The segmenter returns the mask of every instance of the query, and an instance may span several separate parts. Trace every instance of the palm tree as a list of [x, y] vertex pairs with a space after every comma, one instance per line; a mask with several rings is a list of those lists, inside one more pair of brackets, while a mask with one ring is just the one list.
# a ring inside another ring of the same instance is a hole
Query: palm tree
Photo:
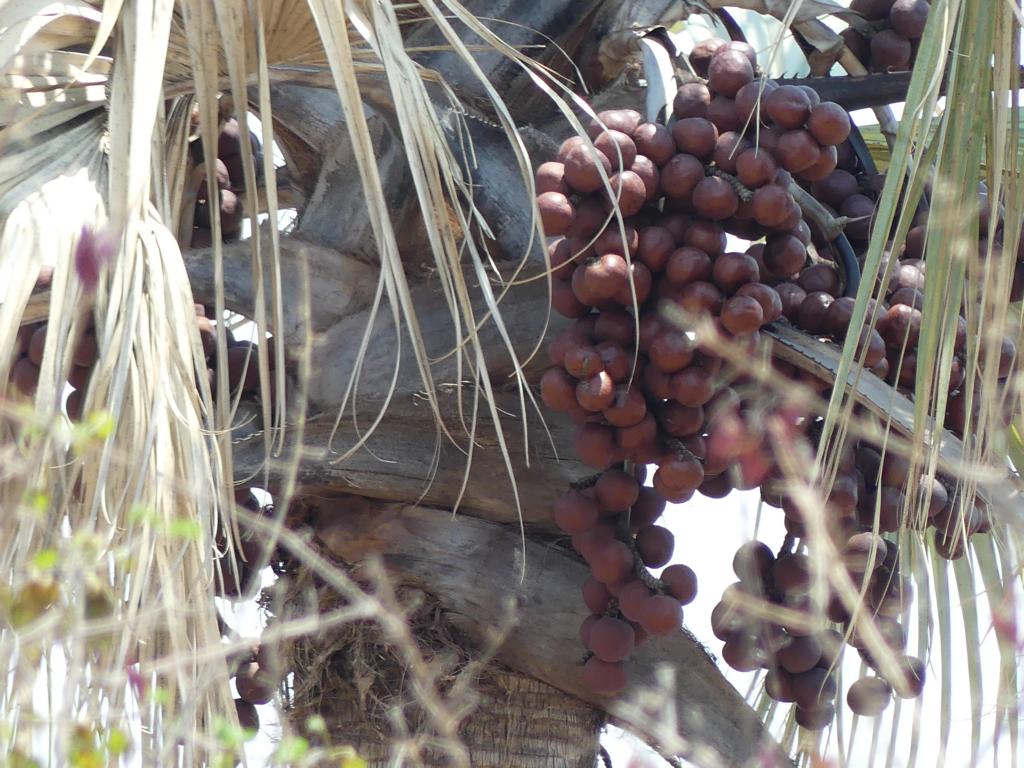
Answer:
[[[10, 668], [1, 738], [14, 766], [34, 755], [72, 766], [138, 752], [144, 764], [234, 763], [249, 710], [233, 701], [228, 678], [265, 688], [282, 679], [287, 724], [278, 759], [313, 764], [345, 743], [370, 764], [594, 765], [602, 725], [620, 723], [672, 759], [734, 766], [845, 749], [802, 729], [758, 687], [747, 702], [687, 630], [643, 645], [630, 658], [630, 687], [614, 695], [595, 692], [579, 676], [579, 589], [589, 571], [551, 521], [555, 497], [595, 473], [575, 453], [571, 418], [541, 409], [537, 392], [547, 339], [570, 323], [550, 312], [551, 272], [533, 198], [533, 168], [586, 123], [583, 110], [633, 106], [656, 117], [687, 61], [660, 42], [722, 2], [373, 3], [290, 0], [51, 5], [27, 0], [0, 5], [0, 275], [4, 276], [0, 323], [0, 382], [8, 379], [39, 337], [33, 394], [3, 400], [3, 592], [0, 651]], [[816, 78], [814, 88], [849, 107], [876, 107], [881, 135], [871, 147], [886, 164], [849, 325], [870, 324], [875, 286], [888, 284], [922, 198], [930, 211], [917, 371], [897, 388], [866, 372], [857, 342], [829, 344], [784, 326], [772, 330], [771, 357], [827, 382], [816, 457], [778, 447], [778, 459], [810, 508], [826, 503], [847, 446], [869, 436], [908, 456], [914, 476], [959, 478], [955, 520], [963, 524], [977, 500], [991, 516], [991, 532], [970, 537], [970, 557], [948, 565], [933, 537], [908, 524], [893, 533], [918, 592], [914, 630], [921, 650], [935, 640], [944, 736], [950, 732], [953, 668], [950, 614], [961, 608], [975, 757], [982, 709], [996, 704], [999, 728], [1017, 745], [1015, 624], [1003, 616], [1017, 594], [1018, 389], [998, 372], [1004, 335], [1019, 341], [1019, 304], [1012, 302], [1022, 204], [1017, 102], [1020, 14], [1015, 4], [935, 0], [911, 73], [869, 76], [854, 49], [822, 22], [834, 3], [752, 1], [732, 4], [776, 18], [799, 40], [814, 76], [840, 65], [852, 78]], [[261, 599], [274, 617], [255, 662], [243, 639], [222, 643], [215, 594], [253, 594], [253, 573], [270, 562], [282, 577]], [[256, 234], [232, 242], [233, 214], [217, 205], [201, 157], [213, 158], [230, 115], [237, 115], [238, 159], [230, 178]], [[986, 592], [1000, 656], [997, 696], [984, 690], [977, 591]], [[229, 353], [227, 322], [197, 328], [195, 304], [249, 319], [262, 343]], [[853, 588], [827, 545], [809, 530], [816, 589]], [[97, 349], [77, 422], [66, 421], [65, 386], [91, 339]], [[943, 428], [953, 367], [965, 368], [968, 423], [956, 434]], [[68, 680], [40, 722], [32, 709], [41, 672]], [[256, 515], [233, 486], [268, 490], [275, 505]], [[900, 505], [907, 522], [928, 517], [913, 480]], [[298, 223], [287, 232], [255, 220], [295, 207]], [[887, 671], [897, 660], [867, 628], [865, 645]], [[921, 711], [895, 708], [917, 751]], [[806, 200], [805, 214], [838, 229], [851, 224]], [[1002, 216], [978, 216], [978, 179]], [[228, 373], [252, 368], [248, 396], [239, 396]], [[769, 365], [748, 365], [749, 380], [778, 384]], [[961, 303], [966, 307], [966, 345], [955, 346]], [[194, 238], [203, 214], [209, 218], [209, 246]], [[261, 119], [257, 142], [246, 142], [252, 110]], [[281, 169], [268, 156], [275, 142], [285, 157]], [[885, 104], [907, 104], [898, 123]]]

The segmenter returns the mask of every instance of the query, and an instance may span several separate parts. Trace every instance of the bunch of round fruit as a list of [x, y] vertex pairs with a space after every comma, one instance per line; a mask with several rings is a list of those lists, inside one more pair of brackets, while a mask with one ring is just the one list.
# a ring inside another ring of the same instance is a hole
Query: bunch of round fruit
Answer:
[[229, 657], [229, 666], [238, 696], [234, 700], [240, 726], [244, 729], [254, 731], [259, 730], [260, 720], [256, 706], [270, 703], [284, 676], [284, 670], [276, 647], [254, 638], [246, 649]]
[[929, 0], [852, 0], [849, 9], [861, 15], [864, 21], [851, 26], [841, 33], [846, 45], [855, 56], [873, 72], [905, 71], [912, 69], [919, 42], [924, 32], [931, 6]]
[[[244, 192], [245, 184], [242, 161], [240, 128], [237, 119], [232, 117], [224, 122], [217, 139], [217, 156], [214, 160], [213, 172], [220, 215], [223, 242], [238, 240], [244, 211], [238, 194]], [[212, 241], [210, 203], [206, 185], [202, 184], [199, 189], [194, 214], [194, 224], [190, 244], [192, 248], [208, 247]], [[193, 163], [198, 166], [205, 162], [201, 139], [195, 138], [190, 145], [190, 152]], [[255, 133], [250, 131], [249, 139], [257, 165], [257, 174], [262, 157], [260, 143]]]
[[[28, 397], [34, 397], [38, 386], [48, 327], [45, 322], [22, 325], [17, 336], [15, 348], [15, 361], [10, 370], [10, 381], [19, 392]], [[73, 420], [81, 419], [85, 391], [93, 372], [98, 356], [98, 347], [94, 329], [91, 321], [77, 340], [72, 357], [72, 365], [68, 374], [67, 382], [73, 389], [68, 395], [65, 405], [68, 417]]]
[[665, 568], [658, 580], [646, 569], [664, 567], [673, 555], [674, 537], [669, 530], [654, 523], [665, 508], [665, 500], [653, 488], [641, 486], [643, 470], [632, 473], [613, 467], [600, 474], [590, 486], [569, 489], [554, 504], [554, 518], [559, 528], [571, 537], [572, 546], [590, 566], [590, 575], [582, 586], [583, 601], [591, 613], [580, 626], [580, 638], [588, 654], [582, 672], [585, 683], [595, 691], [610, 693], [625, 688], [628, 678], [625, 662], [632, 650], [650, 635], [669, 634], [680, 630], [684, 608], [696, 595], [696, 576], [688, 566], [677, 564]]

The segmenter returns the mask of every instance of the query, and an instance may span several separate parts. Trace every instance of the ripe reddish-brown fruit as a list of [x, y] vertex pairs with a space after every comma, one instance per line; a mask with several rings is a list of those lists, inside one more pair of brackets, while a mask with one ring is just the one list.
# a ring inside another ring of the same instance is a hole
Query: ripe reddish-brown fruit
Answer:
[[712, 374], [706, 369], [698, 365], [691, 365], [672, 374], [669, 385], [672, 397], [682, 405], [690, 407], [700, 407], [709, 402], [714, 394], [714, 380]]
[[614, 383], [606, 371], [603, 370], [578, 382], [576, 386], [576, 398], [580, 406], [591, 412], [599, 412], [610, 406], [614, 399]]
[[624, 512], [632, 506], [639, 496], [640, 486], [636, 479], [630, 474], [618, 469], [612, 469], [602, 473], [595, 486], [595, 492], [599, 503], [609, 512], [618, 513]]
[[590, 558], [591, 571], [595, 578], [606, 584], [612, 584], [626, 577], [632, 570], [634, 563], [633, 555], [628, 546], [620, 541], [614, 539], [600, 544], [595, 547]]
[[698, 182], [705, 178], [702, 162], [692, 155], [681, 153], [676, 155], [663, 166], [661, 173], [661, 184], [663, 192], [669, 197], [682, 198], [689, 196]]
[[612, 617], [600, 617], [590, 627], [588, 647], [595, 655], [595, 657], [605, 662], [612, 663], [622, 661], [628, 656], [634, 645], [634, 632], [629, 623]]
[[910, 41], [904, 36], [892, 29], [883, 29], [872, 36], [870, 41], [871, 59], [871, 69], [876, 72], [895, 71], [908, 70], [912, 55], [912, 47]]
[[639, 622], [645, 631], [652, 635], [665, 635], [678, 631], [682, 624], [683, 612], [680, 602], [674, 598], [667, 595], [656, 594], [649, 597], [641, 606], [641, 614]]
[[601, 171], [603, 170], [605, 177], [612, 176], [612, 166], [605, 155], [588, 146], [581, 140], [578, 144], [572, 145], [564, 155], [559, 156], [564, 165], [564, 178], [566, 182], [574, 191], [582, 193], [593, 193], [603, 188], [604, 183]]
[[633, 216], [641, 210], [647, 199], [647, 186], [638, 174], [631, 170], [626, 170], [611, 176], [609, 181], [612, 192], [611, 198], [605, 198], [606, 206], [609, 210], [617, 204], [623, 217]]
[[618, 459], [620, 452], [617, 445], [613, 429], [599, 424], [587, 423], [579, 427], [574, 436], [574, 446], [576, 454], [585, 465], [599, 469], [603, 469], [614, 463]]
[[708, 254], [696, 248], [688, 247], [683, 247], [672, 252], [665, 267], [665, 274], [670, 283], [681, 286], [698, 281], [709, 281], [712, 276], [712, 261]]
[[739, 154], [736, 159], [736, 172], [740, 181], [749, 188], [755, 189], [768, 183], [774, 179], [778, 170], [773, 156], [764, 149], [750, 148]]
[[742, 87], [753, 80], [753, 67], [749, 59], [743, 52], [729, 49], [728, 45], [718, 51], [712, 58], [708, 67], [708, 74], [709, 88], [717, 93], [731, 98]]
[[675, 145], [679, 151], [701, 158], [707, 158], [713, 153], [719, 135], [717, 127], [708, 119], [701, 117], [682, 118], [674, 124], [671, 130], [671, 135]]
[[592, 120], [588, 126], [587, 133], [592, 139], [596, 139], [600, 134], [608, 130], [618, 131], [631, 136], [643, 120], [643, 116], [636, 110], [628, 109], [611, 109], [598, 112], [595, 120]]
[[575, 219], [575, 212], [571, 203], [563, 193], [550, 191], [540, 194], [537, 199], [542, 224], [547, 235], [562, 235], [568, 231]]
[[601, 510], [597, 502], [589, 497], [575, 490], [570, 490], [558, 496], [553, 505], [555, 523], [561, 530], [572, 536], [579, 534], [591, 529], [597, 523], [600, 516]]
[[889, 13], [889, 18], [893, 29], [902, 36], [911, 40], [919, 39], [923, 34], [930, 9], [930, 3], [926, 0], [895, 0]]
[[657, 123], [642, 123], [634, 132], [632, 137], [638, 154], [649, 158], [655, 165], [660, 166], [667, 162], [675, 152], [675, 145], [671, 132], [664, 125]]
[[613, 694], [625, 689], [628, 684], [628, 675], [624, 662], [610, 663], [600, 660], [597, 656], [593, 656], [585, 663], [582, 673], [582, 680], [589, 689], [598, 693]]
[[751, 202], [751, 212], [755, 220], [759, 224], [766, 227], [775, 227], [782, 223], [789, 214], [789, 204], [792, 198], [787, 189], [775, 184], [767, 184], [755, 190]]
[[700, 461], [692, 456], [682, 456], [676, 455], [662, 461], [655, 474], [655, 478], [660, 478], [660, 482], [675, 492], [683, 492], [695, 490], [704, 481], [704, 472]]
[[656, 199], [660, 193], [660, 172], [657, 166], [651, 159], [643, 155], [637, 155], [630, 170], [640, 178], [645, 190], [645, 201], [650, 202]]
[[723, 305], [720, 315], [723, 326], [731, 333], [737, 336], [749, 334], [759, 329], [764, 322], [764, 314], [760, 303], [754, 297], [737, 295], [730, 298]]
[[791, 85], [784, 85], [775, 89], [765, 98], [764, 103], [765, 110], [769, 118], [783, 129], [790, 130], [801, 127], [804, 125], [811, 113], [811, 104], [808, 95], [800, 87]]
[[759, 281], [759, 272], [756, 260], [747, 253], [731, 252], [717, 257], [713, 262], [712, 273], [714, 284], [727, 294], [732, 294], [744, 284]]
[[833, 102], [822, 102], [811, 111], [807, 127], [814, 138], [822, 145], [835, 146], [846, 140], [850, 133], [851, 129], [850, 117], [844, 108]]
[[698, 213], [711, 220], [720, 220], [728, 218], [735, 214], [739, 205], [739, 199], [737, 194], [730, 183], [724, 179], [714, 176], [710, 176], [699, 181], [692, 193], [693, 204]]
[[628, 387], [621, 385], [616, 388], [613, 403], [604, 410], [603, 414], [607, 422], [617, 427], [630, 427], [638, 424], [643, 420], [647, 413], [646, 401], [641, 391], [636, 387]]
[[630, 136], [620, 131], [614, 130], [608, 130], [602, 132], [595, 137], [593, 141], [595, 148], [603, 154], [609, 161], [613, 170], [617, 171], [631, 168], [637, 153], [636, 145]]
[[582, 282], [587, 295], [598, 300], [612, 298], [628, 284], [629, 276], [629, 269], [625, 260], [622, 256], [614, 253], [606, 253], [596, 258], [590, 260], [582, 266], [583, 272]]
[[641, 558], [646, 566], [650, 568], [657, 568], [666, 565], [671, 558], [674, 548], [674, 537], [671, 531], [661, 526], [655, 525], [648, 525], [638, 531], [636, 537], [636, 545]]
[[576, 383], [563, 368], [556, 367], [548, 370], [542, 377], [540, 384], [541, 397], [545, 405], [553, 410], [561, 412], [570, 411], [576, 403]]
[[711, 99], [711, 95], [707, 86], [698, 82], [693, 82], [682, 85], [678, 90], [673, 103], [673, 110], [676, 117], [681, 119], [689, 117], [704, 117]]
[[684, 564], [675, 564], [667, 567], [662, 573], [660, 578], [668, 586], [668, 593], [684, 606], [692, 602], [697, 593], [697, 577], [694, 571]]
[[568, 185], [565, 181], [564, 176], [564, 165], [559, 162], [548, 161], [539, 165], [535, 173], [536, 187], [537, 193], [540, 194], [547, 192], [556, 192], [564, 195], [568, 195], [570, 191]]
[[812, 166], [820, 159], [821, 147], [811, 134], [805, 129], [797, 129], [784, 132], [779, 138], [774, 153], [781, 166], [792, 173], [798, 173]]

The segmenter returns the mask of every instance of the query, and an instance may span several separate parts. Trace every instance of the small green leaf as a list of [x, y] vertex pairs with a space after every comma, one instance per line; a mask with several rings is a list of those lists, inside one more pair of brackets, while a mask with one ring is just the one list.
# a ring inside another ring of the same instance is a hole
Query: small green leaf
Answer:
[[307, 740], [300, 736], [293, 736], [284, 738], [275, 752], [274, 759], [285, 763], [292, 763], [301, 760], [309, 752], [309, 744]]
[[171, 537], [188, 540], [199, 540], [202, 534], [202, 528], [198, 521], [184, 518], [176, 518], [169, 523], [167, 532]]
[[40, 490], [26, 491], [23, 502], [35, 515], [42, 517], [46, 513], [50, 505], [50, 496], [44, 491]]
[[115, 424], [113, 417], [108, 411], [98, 410], [88, 414], [85, 422], [91, 434], [100, 440], [104, 440], [110, 437], [113, 432]]
[[111, 754], [115, 756], [120, 755], [127, 751], [130, 745], [130, 738], [121, 728], [111, 728], [107, 740], [107, 747]]
[[58, 551], [50, 547], [39, 552], [33, 557], [31, 562], [33, 567], [44, 572], [53, 570], [58, 564], [60, 559]]
[[127, 521], [133, 524], [150, 523], [154, 521], [156, 514], [154, 510], [147, 505], [141, 504], [134, 504], [127, 514]]
[[170, 703], [171, 700], [169, 692], [165, 687], [157, 686], [152, 688], [149, 695], [151, 702], [157, 705], [164, 706]]
[[306, 731], [311, 734], [317, 734], [317, 735], [326, 733], [326, 723], [323, 716], [316, 714], [307, 718], [305, 725]]

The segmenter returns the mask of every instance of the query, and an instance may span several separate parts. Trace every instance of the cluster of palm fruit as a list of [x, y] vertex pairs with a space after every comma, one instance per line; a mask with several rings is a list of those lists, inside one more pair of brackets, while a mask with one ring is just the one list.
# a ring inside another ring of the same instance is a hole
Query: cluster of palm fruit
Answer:
[[[808, 556], [783, 549], [777, 558], [763, 542], [755, 541], [743, 545], [734, 556], [733, 569], [740, 581], [728, 587], [711, 615], [714, 635], [724, 641], [722, 657], [736, 671], [768, 670], [764, 682], [766, 695], [778, 702], [795, 704], [796, 723], [810, 730], [822, 730], [833, 721], [838, 690], [836, 671], [847, 644], [856, 648], [875, 675], [862, 677], [848, 687], [846, 699], [853, 713], [870, 718], [883, 712], [894, 691], [907, 698], [921, 695], [926, 670], [921, 660], [905, 654], [906, 635], [899, 618], [909, 605], [909, 584], [900, 576], [896, 545], [868, 531], [851, 535], [840, 549], [843, 562], [855, 586], [866, 579], [870, 587], [857, 615], [852, 616], [834, 595], [827, 608], [827, 619], [841, 628], [821, 627], [809, 619], [815, 615], [810, 599], [812, 581]], [[869, 624], [879, 633], [885, 646], [895, 656], [899, 680], [888, 680], [868, 650], [863, 631]]]
[[[230, 117], [223, 121], [217, 140], [217, 156], [214, 160], [213, 175], [217, 191], [223, 243], [237, 240], [241, 232], [243, 209], [239, 194], [244, 192], [245, 186], [242, 161], [242, 138], [239, 124], [236, 118]], [[207, 247], [212, 243], [210, 204], [206, 183], [199, 186], [194, 215], [194, 224], [190, 244], [192, 248]], [[197, 167], [202, 166], [204, 161], [202, 142], [198, 137], [194, 137], [189, 147], [192, 163]], [[258, 174], [262, 156], [261, 145], [255, 133], [250, 131], [249, 138]]]
[[[33, 397], [37, 391], [46, 340], [48, 324], [44, 322], [21, 325], [17, 336], [14, 351], [15, 360], [9, 370], [9, 380], [16, 390], [26, 397]], [[72, 363], [67, 376], [67, 384], [72, 388], [65, 402], [66, 411], [69, 418], [76, 421], [81, 419], [84, 395], [98, 358], [98, 345], [91, 317], [77, 340], [72, 355]], [[39, 287], [46, 287], [53, 272], [46, 270], [38, 283]]]
[[[256, 706], [270, 703], [284, 678], [284, 670], [278, 649], [275, 645], [252, 638], [242, 651], [228, 657], [229, 669], [235, 685], [236, 697], [234, 701], [240, 726], [244, 729], [255, 731], [259, 730], [260, 720]], [[231, 635], [226, 626], [222, 626], [222, 634]]]
[[[893, 695], [917, 696], [924, 683], [924, 663], [906, 654], [906, 636], [898, 618], [907, 612], [913, 591], [900, 570], [895, 542], [885, 537], [903, 526], [934, 528], [938, 552], [949, 559], [963, 555], [968, 536], [990, 527], [982, 505], [963, 511], [955, 485], [945, 478], [911, 478], [907, 460], [864, 441], [846, 446], [825, 506], [827, 530], [855, 585], [865, 589], [854, 615], [835, 593], [822, 608], [832, 626], [812, 625], [807, 556], [791, 547], [808, 532], [801, 511], [785, 491], [784, 476], [772, 450], [780, 434], [814, 449], [822, 424], [790, 399], [771, 402], [762, 386], [724, 362], [721, 343], [758, 350], [759, 328], [785, 321], [819, 338], [843, 342], [850, 331], [854, 302], [846, 273], [831, 262], [827, 235], [806, 222], [793, 194], [799, 185], [837, 219], [854, 249], [863, 250], [869, 240], [880, 178], [864, 165], [847, 139], [851, 128], [848, 113], [808, 89], [759, 78], [750, 46], [711, 40], [697, 45], [689, 61], [699, 78], [680, 87], [669, 126], [647, 122], [630, 109], [599, 113], [584, 136], [563, 142], [556, 159], [537, 168], [537, 204], [549, 242], [553, 309], [575, 321], [549, 344], [550, 368], [540, 380], [546, 406], [570, 415], [577, 425], [575, 448], [582, 461], [602, 472], [590, 486], [570, 489], [555, 504], [555, 522], [592, 569], [582, 593], [590, 614], [579, 632], [587, 653], [582, 675], [596, 690], [613, 691], [625, 686], [627, 653], [651, 633], [675, 630], [696, 590], [696, 575], [684, 565], [671, 566], [657, 579], [647, 569], [668, 564], [674, 543], [670, 531], [655, 524], [667, 501], [682, 504], [698, 492], [719, 499], [734, 489], [760, 488], [765, 502], [783, 509], [788, 535], [786, 550], [776, 558], [764, 545], [752, 544], [736, 555], [737, 584], [728, 590], [713, 619], [726, 662], [739, 669], [767, 668], [767, 692], [778, 701], [795, 702], [799, 725], [819, 730], [834, 719], [835, 668], [846, 645], [853, 645], [876, 674], [851, 684], [846, 700], [857, 715], [878, 715]], [[880, 302], [870, 302], [867, 326], [855, 330], [866, 368], [905, 390], [912, 390], [923, 293], [923, 227], [913, 228]], [[863, 639], [876, 630], [897, 660], [900, 680], [887, 679]], [[773, 358], [775, 370], [824, 393], [831, 384]], [[765, 621], [740, 594], [781, 608], [794, 621]], [[958, 358], [949, 382], [954, 401], [964, 387], [962, 359]], [[1000, 360], [1000, 378], [1010, 374], [1016, 349], [1006, 341]], [[904, 3], [887, 2], [886, 9], [903, 26]], [[749, 243], [744, 253], [727, 248], [727, 234]], [[653, 465], [652, 487], [641, 487], [643, 465]], [[903, 519], [910, 508], [924, 510], [920, 520]], [[962, 351], [967, 323], [961, 322], [957, 350]]]
[[555, 501], [554, 517], [558, 527], [571, 537], [572, 546], [590, 566], [590, 575], [582, 586], [583, 601], [591, 612], [580, 627], [580, 638], [587, 652], [582, 674], [586, 685], [599, 692], [615, 692], [625, 687], [628, 675], [625, 662], [630, 652], [650, 635], [670, 634], [680, 630], [684, 607], [696, 596], [696, 574], [685, 565], [677, 564], [665, 568], [658, 580], [646, 569], [664, 567], [673, 555], [674, 537], [669, 530], [655, 524], [665, 508], [665, 499], [653, 488], [641, 486], [645, 473], [642, 465], [631, 473], [617, 467], [607, 469], [589, 483], [570, 489]]
[[[601, 112], [589, 128], [589, 139], [574, 136], [563, 143], [556, 159], [537, 168], [538, 206], [547, 235], [561, 236], [549, 246], [553, 277], [552, 303], [557, 312], [576, 320], [548, 346], [552, 367], [542, 376], [541, 395], [548, 408], [568, 413], [577, 421], [576, 449], [583, 462], [602, 471], [592, 489], [571, 489], [556, 503], [555, 520], [592, 568], [583, 596], [592, 613], [580, 631], [590, 655], [583, 672], [590, 686], [609, 691], [625, 685], [625, 655], [646, 633], [676, 630], [697, 583], [691, 570], [679, 564], [654, 580], [646, 569], [667, 564], [672, 552], [672, 534], [654, 523], [667, 501], [684, 502], [697, 491], [721, 497], [736, 485], [757, 486], [773, 466], [759, 446], [735, 438], [740, 395], [730, 384], [743, 384], [714, 350], [722, 339], [756, 347], [759, 328], [782, 317], [783, 299], [768, 283], [795, 276], [807, 262], [811, 233], [791, 192], [794, 180], [812, 183], [832, 173], [850, 129], [849, 115], [837, 104], [821, 103], [814, 91], [755, 78], [756, 60], [749, 45], [725, 42], [694, 53], [695, 69], [708, 77], [682, 85], [675, 99], [672, 126], [646, 122], [632, 109]], [[642, 488], [622, 463], [657, 465], [650, 488]], [[766, 241], [743, 252], [727, 251], [726, 234]]]
[[930, 10], [930, 2], [926, 0], [851, 0], [850, 9], [862, 16], [862, 21], [852, 25], [841, 33], [846, 45], [855, 56], [873, 72], [904, 71], [912, 69], [920, 38], [923, 34]]

